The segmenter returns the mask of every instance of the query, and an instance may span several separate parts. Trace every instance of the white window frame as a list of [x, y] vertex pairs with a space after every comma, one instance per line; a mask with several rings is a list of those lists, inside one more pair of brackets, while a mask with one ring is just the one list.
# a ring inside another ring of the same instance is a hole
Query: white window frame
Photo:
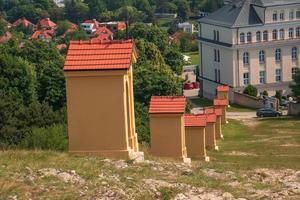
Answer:
[[266, 71], [260, 71], [259, 74], [259, 80], [260, 84], [265, 84], [266, 82]]
[[243, 80], [244, 86], [246, 86], [250, 84], [250, 73], [249, 72], [245, 72], [243, 75]]
[[277, 82], [281, 82], [282, 80], [282, 69], [276, 69], [275, 72], [275, 81]]

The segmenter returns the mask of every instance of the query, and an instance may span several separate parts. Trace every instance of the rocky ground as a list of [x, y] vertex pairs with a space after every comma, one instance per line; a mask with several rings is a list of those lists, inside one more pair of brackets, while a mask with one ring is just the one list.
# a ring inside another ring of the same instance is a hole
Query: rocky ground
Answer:
[[223, 128], [224, 140], [217, 142], [221, 150], [208, 152], [211, 161], [207, 163], [199, 161], [194, 161], [190, 164], [184, 164], [169, 160], [156, 158], [149, 155], [147, 147], [141, 147], [147, 157], [144, 162], [107, 159], [89, 156], [76, 156], [60, 152], [34, 151], [25, 151], [17, 150], [0, 152], [0, 200], [5, 199], [17, 200], [22, 199], [85, 199], [90, 200], [131, 199], [164, 199], [187, 200], [191, 199], [216, 200], [258, 200], [262, 199], [273, 200], [300, 200], [300, 134], [300, 120], [287, 118], [264, 120], [251, 118], [247, 119], [243, 117], [239, 121], [233, 120]]

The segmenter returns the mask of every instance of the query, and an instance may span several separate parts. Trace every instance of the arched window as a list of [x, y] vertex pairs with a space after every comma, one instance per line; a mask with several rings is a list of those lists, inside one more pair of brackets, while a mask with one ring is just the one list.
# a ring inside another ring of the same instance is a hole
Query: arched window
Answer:
[[283, 41], [285, 37], [285, 33], [284, 29], [280, 29], [279, 33], [281, 41], [282, 39]]
[[297, 60], [298, 57], [297, 53], [298, 55], [297, 48], [298, 47], [293, 47], [292, 50], [292, 60]]
[[273, 30], [272, 34], [273, 38], [273, 40], [277, 40], [278, 38], [278, 31], [277, 30]]
[[261, 33], [262, 32], [258, 31], [256, 33], [256, 41], [259, 42], [261, 41]]
[[289, 31], [289, 37], [290, 39], [294, 38], [294, 28], [290, 28]]
[[240, 33], [240, 42], [243, 43], [245, 42], [245, 34], [244, 33]]
[[263, 34], [263, 41], [268, 41], [268, 31], [264, 31]]
[[282, 22], [285, 18], [285, 14], [283, 10], [280, 12], [280, 19]]
[[265, 63], [265, 51], [261, 50], [259, 53], [259, 62], [261, 63]]
[[273, 16], [273, 21], [277, 21], [278, 19], [277, 11], [274, 11]]
[[275, 54], [275, 60], [276, 62], [280, 62], [281, 60], [281, 49], [276, 49]]
[[297, 27], [296, 30], [296, 37], [300, 37], [300, 27]]
[[247, 42], [250, 43], [252, 42], [252, 34], [253, 33], [249, 32], [247, 34]]
[[244, 65], [248, 65], [249, 63], [249, 53], [247, 52], [246, 51], [243, 55], [243, 63]]

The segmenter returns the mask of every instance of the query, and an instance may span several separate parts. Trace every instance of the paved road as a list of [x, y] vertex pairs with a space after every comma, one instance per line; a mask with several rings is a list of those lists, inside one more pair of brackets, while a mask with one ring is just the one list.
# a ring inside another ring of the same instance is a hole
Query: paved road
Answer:
[[256, 112], [227, 112], [227, 118], [232, 119], [240, 120], [251, 119], [256, 118]]

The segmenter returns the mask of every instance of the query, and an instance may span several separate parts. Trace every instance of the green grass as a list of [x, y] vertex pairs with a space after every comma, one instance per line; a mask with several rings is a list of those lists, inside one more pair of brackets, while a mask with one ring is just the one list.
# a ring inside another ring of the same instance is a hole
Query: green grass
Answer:
[[[182, 173], [178, 167], [176, 162], [166, 159], [156, 158], [150, 155], [147, 147], [143, 147], [146, 155], [146, 159], [155, 160], [158, 164], [131, 164], [129, 161], [129, 167], [124, 169], [117, 169], [110, 163], [105, 162], [103, 158], [92, 156], [77, 156], [66, 153], [46, 151], [24, 151], [18, 150], [4, 151], [0, 152], [0, 199], [7, 199], [12, 196], [17, 195], [18, 199], [94, 199], [101, 196], [101, 191], [121, 189], [126, 192], [127, 199], [170, 199], [183, 191], [179, 188], [160, 187], [157, 191], [161, 193], [159, 197], [144, 184], [144, 179], [151, 179], [165, 181], [169, 183], [183, 183], [199, 187], [204, 187], [210, 189], [215, 189], [232, 193], [236, 197], [248, 197], [250, 194], [242, 187], [236, 188], [228, 184], [237, 180], [242, 184], [248, 183], [249, 179], [243, 176], [258, 168], [267, 168], [276, 170], [283, 169], [289, 169], [300, 170], [300, 118], [280, 118], [276, 119], [255, 119], [243, 125], [240, 121], [230, 120], [229, 124], [223, 126], [224, 140], [218, 141], [219, 151], [211, 151], [207, 152], [212, 162], [206, 163], [197, 161], [193, 161], [192, 174], [188, 175]], [[55, 177], [42, 177], [38, 171], [44, 168], [54, 168], [67, 172], [71, 170], [75, 170], [77, 174], [85, 180], [84, 185], [66, 183]], [[234, 179], [227, 178], [223, 180], [208, 176], [203, 172], [207, 169], [213, 169], [221, 173], [232, 171], [236, 178]], [[253, 182], [254, 189], [276, 189], [280, 185], [265, 184], [260, 181]], [[103, 174], [107, 183], [107, 187], [103, 187], [103, 179], [99, 178], [99, 174]], [[201, 100], [197, 100], [198, 103], [208, 104], [208, 101]], [[234, 154], [230, 154], [233, 152], [241, 152], [245, 155]], [[119, 180], [108, 179], [115, 176], [119, 177]], [[163, 168], [163, 171], [152, 168]], [[28, 178], [32, 176], [34, 180]]]
[[173, 18], [159, 18], [158, 21], [158, 26], [161, 27], [170, 27], [171, 25], [174, 20]]
[[227, 108], [227, 112], [253, 112], [257, 110], [255, 109], [246, 107], [235, 104], [230, 104], [230, 106], [231, 107]]
[[195, 52], [188, 52], [182, 54], [192, 57], [191, 58], [192, 65], [199, 65], [199, 52], [197, 51]]

